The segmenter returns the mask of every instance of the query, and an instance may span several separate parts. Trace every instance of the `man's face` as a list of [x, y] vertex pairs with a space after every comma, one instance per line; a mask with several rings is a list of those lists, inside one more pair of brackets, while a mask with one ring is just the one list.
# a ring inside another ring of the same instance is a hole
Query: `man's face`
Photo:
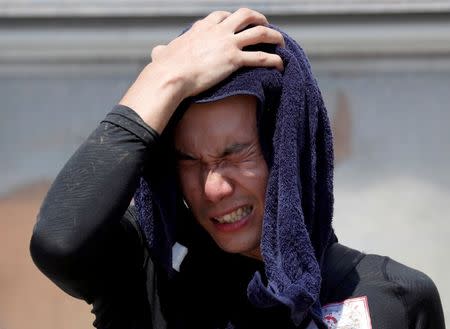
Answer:
[[260, 245], [266, 186], [268, 177], [268, 169], [260, 147], [256, 122], [256, 98], [252, 96], [238, 95], [214, 102], [191, 105], [177, 126], [175, 133], [175, 145], [178, 155], [178, 172], [183, 195], [197, 221], [212, 237], [220, 248], [228, 252], [244, 254], [253, 257], [260, 258]]

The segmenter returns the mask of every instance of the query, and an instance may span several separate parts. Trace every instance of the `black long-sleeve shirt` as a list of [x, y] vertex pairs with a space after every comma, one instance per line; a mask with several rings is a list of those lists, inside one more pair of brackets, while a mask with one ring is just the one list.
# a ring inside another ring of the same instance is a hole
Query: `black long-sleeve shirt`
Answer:
[[[111, 321], [129, 309], [130, 314], [139, 314], [144, 303], [136, 301], [135, 294], [142, 291], [138, 299], [145, 299], [145, 283], [142, 271], [143, 252], [135, 228], [130, 225], [129, 217], [134, 215], [127, 210], [136, 188], [144, 164], [149, 157], [158, 138], [157, 133], [147, 126], [134, 111], [119, 105], [106, 117], [69, 160], [55, 180], [42, 204], [31, 242], [31, 254], [36, 264], [48, 277], [69, 294], [95, 304], [95, 310], [101, 312], [111, 310], [105, 317], [111, 317]], [[100, 299], [108, 299], [116, 306], [102, 308], [103, 303], [99, 301], [99, 296], [105, 296]], [[97, 322], [103, 322], [103, 317], [97, 313]], [[128, 319], [126, 323], [130, 323], [133, 319]]]
[[[168, 327], [199, 328], [225, 328], [230, 319], [235, 326], [241, 328], [292, 328], [286, 309], [260, 310], [251, 306], [246, 297], [246, 285], [255, 270], [262, 270], [262, 263], [241, 256], [209, 255], [195, 258], [195, 252], [190, 252], [178, 277], [170, 281], [149, 258], [142, 241], [139, 228], [135, 225], [136, 213], [130, 203], [145, 165], [149, 161], [158, 161], [152, 158], [159, 137], [133, 110], [118, 105], [100, 124], [69, 160], [55, 180], [43, 202], [33, 234], [30, 247], [33, 260], [43, 273], [67, 293], [93, 304], [93, 313], [97, 316], [93, 326], [100, 328], [164, 328]], [[338, 253], [333, 249], [326, 254], [321, 295], [322, 305], [339, 302], [353, 297], [366, 296], [372, 328], [389, 329], [413, 328], [418, 329], [444, 329], [442, 309], [437, 289], [427, 276], [385, 257], [364, 254], [342, 247]]]

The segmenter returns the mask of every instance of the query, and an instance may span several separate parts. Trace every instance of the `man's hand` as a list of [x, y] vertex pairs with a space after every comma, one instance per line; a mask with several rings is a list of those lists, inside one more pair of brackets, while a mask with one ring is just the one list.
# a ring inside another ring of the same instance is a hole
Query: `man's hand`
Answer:
[[[260, 43], [269, 43], [283, 45], [283, 37], [279, 32], [264, 26], [268, 24], [267, 20], [261, 13], [248, 9], [240, 9], [232, 14], [224, 11], [217, 11], [212, 13], [205, 18], [196, 22], [186, 33], [175, 39], [166, 46], [156, 46], [152, 53], [152, 60], [155, 65], [163, 66], [178, 79], [183, 80], [184, 93], [186, 97], [198, 94], [219, 82], [242, 66], [254, 66], [275, 67], [282, 71], [283, 63], [279, 55], [260, 52], [241, 51], [244, 46]], [[251, 24], [256, 26], [240, 32], [243, 29]]]
[[[241, 67], [246, 66], [274, 67], [280, 70], [284, 69], [282, 60], [278, 55], [263, 52], [247, 51], [241, 50], [246, 46], [262, 43], [269, 43], [284, 46], [284, 41], [281, 33], [267, 27], [267, 19], [261, 13], [248, 9], [240, 9], [232, 13], [221, 11], [217, 11], [198, 21], [185, 33], [172, 41], [167, 45], [156, 46], [152, 52], [152, 61], [142, 72], [120, 103], [133, 108], [148, 124], [161, 133], [176, 108], [183, 99], [190, 96], [196, 95], [221, 81]], [[248, 25], [253, 27], [244, 30]]]

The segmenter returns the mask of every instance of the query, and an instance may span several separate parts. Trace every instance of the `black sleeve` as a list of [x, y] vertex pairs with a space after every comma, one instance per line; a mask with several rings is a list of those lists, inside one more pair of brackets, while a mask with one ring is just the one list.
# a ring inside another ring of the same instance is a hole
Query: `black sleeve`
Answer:
[[366, 254], [339, 244], [335, 244], [327, 250], [324, 268], [322, 291], [322, 305], [339, 305], [345, 300], [358, 297], [366, 297], [367, 303], [367, 311], [370, 316], [371, 328], [384, 329], [445, 329], [443, 311], [439, 293], [432, 279], [422, 272], [395, 261], [388, 257], [371, 254]]
[[412, 269], [390, 259], [386, 264], [386, 269], [385, 273], [388, 280], [396, 284], [396, 294], [403, 304], [405, 309], [405, 322], [408, 323], [408, 328], [415, 329], [445, 329], [443, 310], [438, 290], [432, 279], [425, 274], [417, 270]]
[[33, 260], [39, 269], [63, 290], [75, 297], [83, 299], [92, 304], [99, 295], [103, 295], [114, 286], [121, 286], [134, 275], [140, 275], [142, 258], [137, 231], [129, 222], [133, 214], [128, 208], [137, 186], [144, 164], [149, 158], [157, 142], [158, 134], [142, 121], [135, 112], [124, 106], [116, 106], [106, 117], [72, 156], [55, 179], [42, 204], [30, 243], [30, 250]]

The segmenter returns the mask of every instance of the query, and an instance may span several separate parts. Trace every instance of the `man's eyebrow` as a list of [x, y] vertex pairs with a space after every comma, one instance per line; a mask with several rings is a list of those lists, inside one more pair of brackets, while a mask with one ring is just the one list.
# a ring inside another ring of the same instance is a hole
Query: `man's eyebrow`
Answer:
[[193, 156], [186, 153], [178, 149], [175, 149], [175, 154], [177, 159], [180, 160], [195, 160], [195, 158]]
[[220, 156], [223, 157], [225, 157], [229, 155], [238, 153], [242, 151], [251, 146], [251, 143], [235, 143], [226, 147]]
[[[253, 144], [250, 143], [234, 143], [224, 148], [222, 153], [214, 157], [221, 158], [234, 154], [238, 153], [248, 148]], [[175, 154], [177, 159], [180, 160], [195, 160], [197, 159], [193, 156], [180, 150], [175, 148]]]

